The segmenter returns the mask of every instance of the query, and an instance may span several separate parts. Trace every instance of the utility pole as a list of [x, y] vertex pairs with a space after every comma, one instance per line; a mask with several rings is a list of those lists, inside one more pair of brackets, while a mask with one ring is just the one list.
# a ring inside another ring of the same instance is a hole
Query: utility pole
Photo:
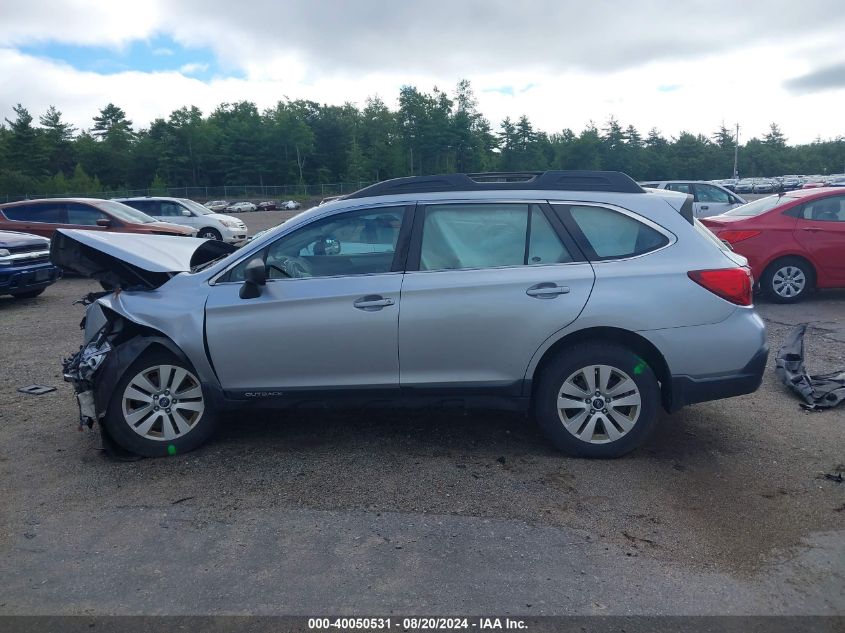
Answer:
[[734, 163], [733, 172], [733, 177], [735, 180], [738, 179], [738, 153], [739, 135], [739, 131], [740, 127], [738, 123], [736, 124], [735, 147]]

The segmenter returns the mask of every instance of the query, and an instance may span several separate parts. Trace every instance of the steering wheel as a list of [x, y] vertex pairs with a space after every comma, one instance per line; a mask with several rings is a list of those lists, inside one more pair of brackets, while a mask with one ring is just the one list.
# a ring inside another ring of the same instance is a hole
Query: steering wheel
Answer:
[[274, 269], [289, 278], [300, 278], [313, 276], [311, 266], [307, 261], [299, 257], [285, 256], [278, 264], [272, 263], [268, 264], [268, 268]]

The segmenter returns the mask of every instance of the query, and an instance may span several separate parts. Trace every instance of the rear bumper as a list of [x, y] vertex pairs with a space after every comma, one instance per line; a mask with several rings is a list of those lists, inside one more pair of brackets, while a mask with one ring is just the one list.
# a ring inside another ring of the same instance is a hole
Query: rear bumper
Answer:
[[672, 392], [670, 404], [668, 408], [671, 413], [687, 405], [702, 402], [727, 398], [752, 393], [758, 389], [761, 384], [769, 352], [768, 345], [764, 344], [741, 371], [728, 374], [708, 377], [696, 377], [681, 375], [673, 375], [671, 379]]
[[0, 295], [29, 292], [45, 288], [61, 278], [62, 274], [61, 269], [49, 263], [44, 263], [35, 265], [8, 267], [0, 267]]

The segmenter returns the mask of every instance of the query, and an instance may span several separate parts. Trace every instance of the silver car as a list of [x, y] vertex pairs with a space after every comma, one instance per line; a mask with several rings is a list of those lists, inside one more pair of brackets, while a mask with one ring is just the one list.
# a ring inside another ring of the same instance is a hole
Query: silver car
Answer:
[[209, 208], [189, 199], [183, 198], [161, 197], [137, 197], [135, 198], [121, 198], [116, 200], [141, 211], [154, 218], [195, 228], [198, 238], [220, 240], [234, 244], [240, 244], [247, 241], [248, 234], [246, 225], [238, 218], [214, 212]]
[[54, 238], [51, 251], [54, 263], [100, 279], [107, 290], [87, 306], [82, 349], [64, 363], [64, 377], [75, 385], [82, 423], [100, 423], [104, 437], [129, 451], [152, 457], [194, 450], [212, 434], [222, 411], [245, 407], [289, 407], [309, 403], [451, 405], [529, 410], [555, 447], [573, 455], [615, 458], [643, 444], [655, 427], [661, 407], [671, 412], [689, 404], [748, 393], [759, 387], [767, 356], [765, 325], [752, 307], [752, 279], [745, 259], [729, 250], [692, 217], [692, 197], [669, 191], [647, 191], [619, 172], [555, 172], [535, 174], [415, 177], [383, 182], [300, 214], [237, 250], [223, 242], [62, 230]]
[[672, 190], [693, 196], [693, 215], [697, 218], [719, 215], [735, 207], [746, 203], [745, 199], [721, 185], [705, 181], [681, 180], [670, 180], [668, 181], [653, 181], [640, 183], [642, 187]]

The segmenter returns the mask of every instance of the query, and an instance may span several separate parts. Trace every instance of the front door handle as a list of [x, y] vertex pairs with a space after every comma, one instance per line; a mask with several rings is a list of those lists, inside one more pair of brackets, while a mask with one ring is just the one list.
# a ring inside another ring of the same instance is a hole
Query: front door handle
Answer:
[[355, 308], [367, 311], [375, 311], [383, 309], [384, 307], [394, 305], [394, 299], [386, 298], [380, 295], [367, 295], [356, 300], [353, 304]]
[[699, 208], [702, 210], [709, 210], [709, 206], [707, 205], [703, 205]]
[[801, 230], [811, 232], [821, 232], [825, 230], [823, 228], [813, 227], [801, 227]]
[[570, 288], [565, 286], [559, 286], [550, 282], [546, 282], [537, 284], [527, 289], [525, 293], [529, 296], [544, 299], [549, 299], [563, 294], [567, 294], [570, 292]]

